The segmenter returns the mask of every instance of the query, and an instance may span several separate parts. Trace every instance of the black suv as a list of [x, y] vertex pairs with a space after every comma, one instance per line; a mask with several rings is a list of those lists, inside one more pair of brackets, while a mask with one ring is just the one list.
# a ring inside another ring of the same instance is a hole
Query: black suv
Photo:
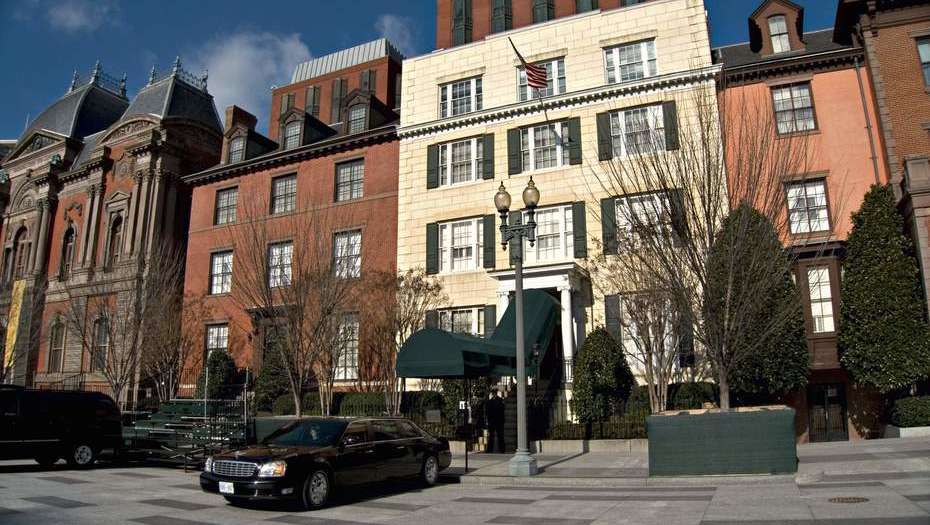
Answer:
[[92, 465], [101, 450], [112, 449], [117, 452], [122, 448], [122, 429], [120, 412], [114, 400], [103, 393], [74, 391], [42, 391], [7, 385], [0, 387], [0, 459], [34, 459], [43, 466], [50, 466], [63, 456], [71, 466], [85, 467]]
[[306, 509], [316, 509], [324, 506], [332, 495], [334, 486], [346, 486], [370, 483], [394, 478], [419, 477], [428, 485], [436, 483], [440, 471], [448, 467], [452, 461], [448, 441], [434, 437], [405, 418], [305, 418], [289, 423], [271, 434], [258, 445], [222, 453], [208, 458], [200, 478], [201, 489], [207, 492], [221, 494], [233, 504], [244, 500], [271, 499], [296, 499]]

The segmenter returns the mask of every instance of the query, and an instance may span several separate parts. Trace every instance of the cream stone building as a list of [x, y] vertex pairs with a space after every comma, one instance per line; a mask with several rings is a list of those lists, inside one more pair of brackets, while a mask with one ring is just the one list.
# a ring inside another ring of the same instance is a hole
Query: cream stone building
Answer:
[[[618, 206], [629, 206], [604, 189], [600, 177], [609, 161], [623, 161], [627, 145], [639, 132], [664, 130], [665, 148], [676, 149], [679, 133], [687, 133], [688, 114], [694, 114], [694, 90], [714, 90], [716, 68], [711, 61], [706, 11], [702, 0], [656, 0], [626, 7], [593, 11], [486, 36], [481, 40], [404, 61], [399, 159], [398, 270], [421, 267], [441, 278], [453, 306], [428, 317], [428, 322], [450, 330], [484, 334], [491, 332], [504, 312], [515, 287], [509, 253], [500, 247], [499, 220], [491, 200], [502, 181], [520, 205], [520, 193], [532, 176], [541, 194], [536, 245], [525, 249], [524, 288], [548, 290], [562, 305], [561, 320], [541, 373], [561, 382], [556, 406], [563, 418], [571, 395], [572, 365], [577, 349], [592, 328], [612, 325], [618, 313], [616, 295], [602, 293], [586, 271], [588, 257], [600, 252], [602, 244], [615, 251], [616, 232], [602, 228], [601, 213], [614, 214]], [[529, 62], [546, 66], [550, 85], [540, 100], [527, 92], [524, 75], [509, 40]]]

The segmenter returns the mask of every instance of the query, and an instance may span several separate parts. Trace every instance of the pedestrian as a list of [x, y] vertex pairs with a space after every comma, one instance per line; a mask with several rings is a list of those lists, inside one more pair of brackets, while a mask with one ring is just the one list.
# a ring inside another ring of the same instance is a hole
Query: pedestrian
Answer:
[[497, 389], [493, 389], [490, 394], [490, 398], [485, 404], [485, 418], [489, 433], [488, 437], [487, 450], [488, 453], [494, 452], [505, 453], [504, 440], [504, 403]]

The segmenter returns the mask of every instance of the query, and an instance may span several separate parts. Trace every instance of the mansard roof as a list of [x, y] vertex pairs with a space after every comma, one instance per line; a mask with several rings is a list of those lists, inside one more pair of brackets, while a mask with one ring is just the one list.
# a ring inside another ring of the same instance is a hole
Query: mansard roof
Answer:
[[141, 116], [154, 116], [161, 119], [170, 118], [183, 118], [198, 122], [222, 134], [222, 129], [212, 96], [207, 92], [205, 85], [195, 87], [183, 79], [177, 74], [172, 73], [159, 80], [154, 80], [140, 90], [134, 98], [120, 120], [127, 120], [132, 117]]
[[405, 58], [387, 38], [381, 38], [376, 40], [362, 44], [326, 55], [297, 65], [292, 76], [292, 83], [295, 83], [321, 76], [343, 69], [386, 57], [392, 58], [399, 63]]
[[36, 132], [44, 131], [75, 139], [79, 139], [107, 128], [119, 119], [128, 106], [128, 101], [125, 97], [106, 89], [96, 83], [92, 82], [71, 90], [48, 107], [33, 120], [18, 140], [18, 144]]

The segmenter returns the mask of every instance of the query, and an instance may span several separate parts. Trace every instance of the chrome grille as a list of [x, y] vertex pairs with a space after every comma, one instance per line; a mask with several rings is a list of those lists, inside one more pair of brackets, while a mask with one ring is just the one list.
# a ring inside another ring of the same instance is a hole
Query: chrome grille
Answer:
[[251, 477], [254, 473], [257, 467], [255, 463], [249, 462], [222, 460], [214, 461], [213, 470], [217, 475], [232, 477]]

